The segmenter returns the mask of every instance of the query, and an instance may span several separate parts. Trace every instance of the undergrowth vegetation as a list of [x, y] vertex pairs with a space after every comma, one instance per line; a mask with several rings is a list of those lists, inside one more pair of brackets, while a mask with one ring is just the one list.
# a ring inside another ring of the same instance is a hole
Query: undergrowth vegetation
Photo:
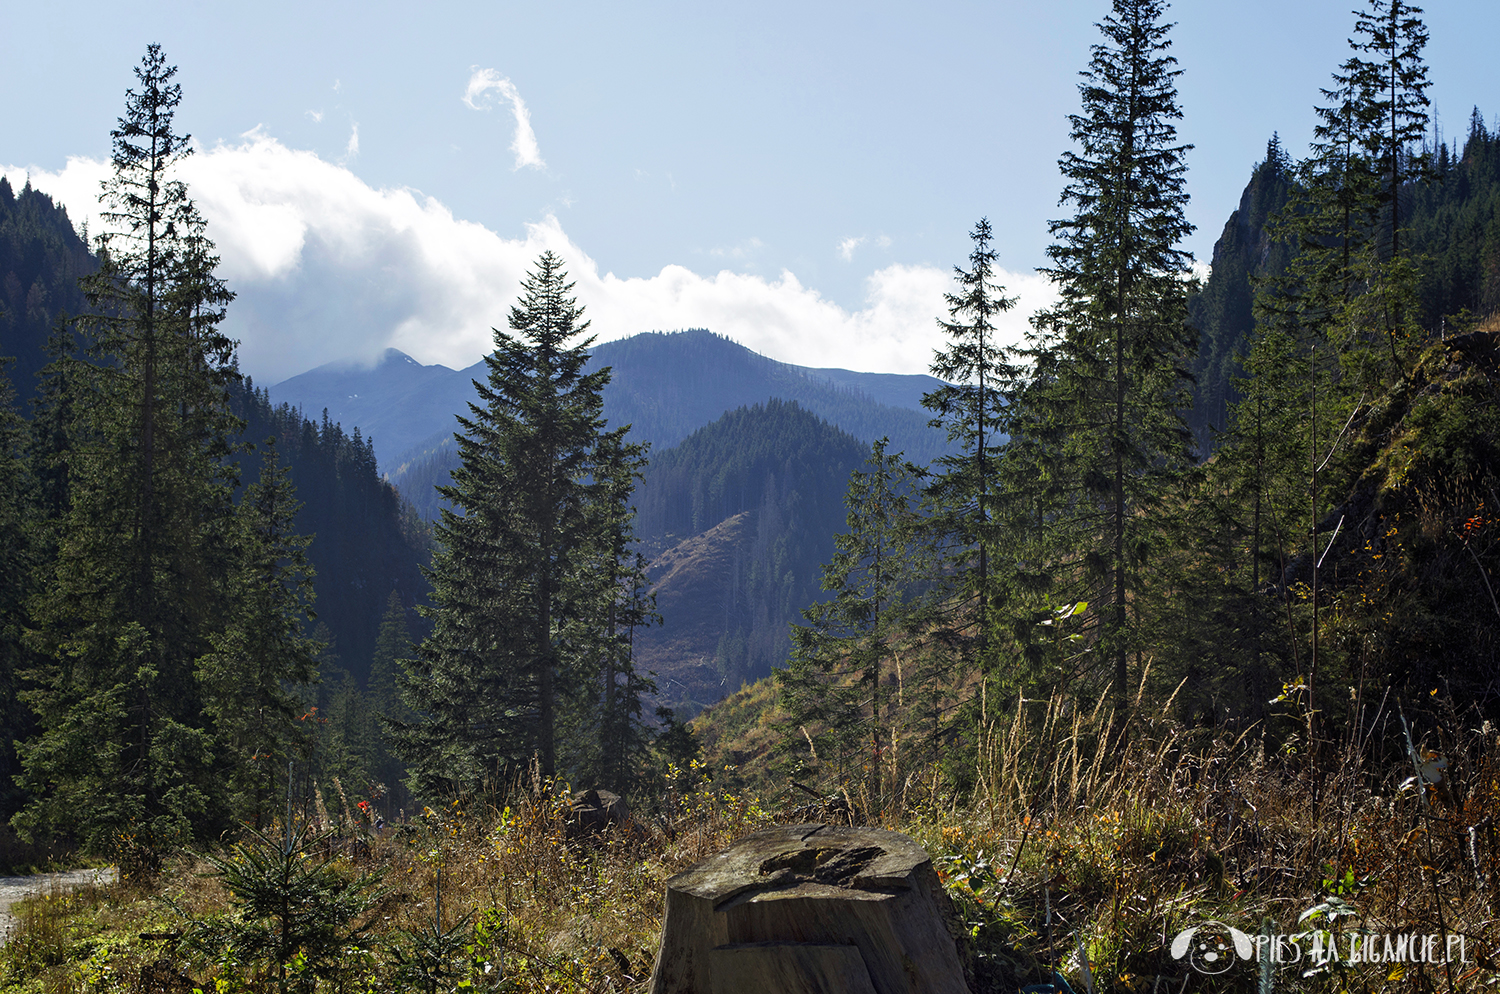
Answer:
[[[972, 790], [954, 794], [943, 776], [912, 780], [898, 805], [873, 820], [859, 791], [870, 779], [856, 769], [845, 784], [821, 783], [822, 805], [765, 807], [753, 798], [772, 790], [735, 788], [742, 771], [699, 760], [665, 770], [667, 791], [633, 821], [590, 836], [571, 825], [568, 785], [534, 776], [498, 796], [463, 798], [381, 831], [367, 820], [339, 837], [283, 826], [207, 854], [178, 853], [153, 877], [44, 895], [19, 904], [13, 935], [0, 954], [4, 990], [74, 991], [516, 991], [629, 992], [646, 990], [661, 926], [665, 880], [752, 830], [782, 820], [874, 821], [925, 844], [958, 911], [976, 992], [1012, 992], [1061, 977], [1075, 991], [1468, 991], [1500, 986], [1500, 825], [1500, 732], [1450, 710], [1441, 726], [1406, 730], [1398, 707], [1365, 726], [1377, 731], [1309, 754], [1293, 749], [1267, 753], [1258, 727], [1236, 734], [1189, 728], [1143, 710], [1123, 724], [1103, 705], [1090, 712], [1057, 699], [1015, 701], [1004, 714], [986, 715], [972, 745]], [[1248, 960], [1225, 945], [1215, 975], [1194, 964], [1185, 931], [1234, 929], [1257, 946]], [[1385, 952], [1387, 938], [1418, 936], [1401, 957]], [[1426, 963], [1411, 952], [1430, 940]]]
[[[1471, 728], [1458, 716], [1407, 753], [1399, 715], [1374, 723], [1396, 741], [1350, 741], [1319, 756], [1293, 750], [1267, 755], [1258, 726], [1238, 735], [1186, 729], [1160, 717], [1112, 737], [1113, 716], [1080, 714], [1054, 701], [1029, 701], [988, 726], [976, 750], [979, 790], [972, 805], [923, 818], [948, 882], [967, 915], [978, 959], [991, 963], [992, 976], [1039, 982], [1059, 968], [1077, 990], [1293, 990], [1297, 991], [1468, 990], [1500, 983], [1497, 941], [1500, 865], [1493, 813], [1500, 809], [1500, 737], [1487, 722]], [[1190, 929], [1222, 924], [1263, 941], [1246, 961], [1233, 951], [1219, 958], [1222, 973], [1207, 972], [1188, 955], [1174, 956], [1173, 939]], [[1439, 962], [1417, 962], [1385, 952], [1385, 936], [1436, 935]], [[1351, 943], [1378, 951], [1380, 962], [1350, 962]]]
[[751, 800], [722, 790], [700, 761], [685, 769], [667, 768], [671, 785], [651, 818], [583, 838], [569, 823], [571, 795], [567, 785], [535, 777], [501, 797], [460, 799], [399, 825], [377, 831], [369, 821], [342, 835], [314, 835], [302, 823], [263, 834], [246, 829], [243, 840], [216, 853], [174, 855], [155, 876], [31, 898], [18, 905], [13, 936], [0, 953], [2, 989], [46, 992], [196, 990], [220, 994], [245, 991], [442, 991], [471, 987], [517, 991], [616, 991], [640, 988], [649, 976], [661, 919], [664, 880], [770, 820]]

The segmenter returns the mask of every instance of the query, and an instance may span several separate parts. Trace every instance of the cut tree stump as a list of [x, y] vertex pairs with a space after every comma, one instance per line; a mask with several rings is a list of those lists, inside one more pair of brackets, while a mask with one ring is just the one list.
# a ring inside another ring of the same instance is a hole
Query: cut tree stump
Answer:
[[575, 836], [603, 832], [612, 826], [625, 823], [630, 817], [628, 809], [620, 796], [603, 788], [595, 788], [587, 791], [576, 792], [572, 795], [567, 825], [569, 836]]
[[926, 852], [911, 838], [882, 829], [805, 824], [759, 831], [668, 880], [662, 939], [652, 979], [654, 994], [970, 994], [956, 941], [947, 926], [953, 912]]

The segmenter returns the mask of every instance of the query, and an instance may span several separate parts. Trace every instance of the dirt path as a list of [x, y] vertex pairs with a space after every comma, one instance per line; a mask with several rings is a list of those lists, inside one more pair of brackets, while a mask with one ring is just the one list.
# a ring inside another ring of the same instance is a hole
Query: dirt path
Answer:
[[91, 883], [111, 883], [115, 881], [117, 872], [114, 867], [102, 869], [88, 869], [23, 876], [0, 877], [0, 945], [7, 941], [17, 921], [10, 913], [11, 905], [24, 898], [51, 890], [65, 890]]

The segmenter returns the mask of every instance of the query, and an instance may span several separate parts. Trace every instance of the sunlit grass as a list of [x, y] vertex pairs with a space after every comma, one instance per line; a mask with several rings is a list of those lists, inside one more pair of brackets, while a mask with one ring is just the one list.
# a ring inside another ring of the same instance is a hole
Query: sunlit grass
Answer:
[[[1447, 965], [1330, 964], [1319, 972], [1284, 966], [1273, 973], [1274, 990], [1326, 991], [1476, 990], [1500, 984], [1496, 945], [1500, 851], [1492, 813], [1500, 809], [1500, 738], [1490, 726], [1444, 732], [1445, 778], [1432, 784], [1403, 769], [1379, 770], [1355, 756], [1266, 755], [1256, 734], [1194, 736], [1161, 717], [1137, 716], [1122, 745], [1106, 709], [1083, 714], [1061, 700], [1031, 702], [977, 732], [973, 794], [956, 799], [934, 777], [880, 817], [881, 825], [911, 834], [927, 847], [956, 906], [953, 928], [969, 945], [975, 991], [1013, 991], [1059, 972], [1082, 992], [1085, 962], [1095, 991], [1177, 990], [1189, 969], [1168, 952], [1174, 935], [1212, 918], [1254, 934], [1266, 920], [1281, 932], [1448, 933], [1465, 937], [1466, 961]], [[595, 837], [570, 836], [568, 785], [532, 777], [494, 798], [468, 798], [433, 807], [384, 833], [309, 843], [306, 858], [323, 860], [348, 879], [377, 872], [382, 878], [360, 923], [370, 941], [352, 945], [341, 977], [294, 989], [383, 991], [472, 987], [513, 991], [644, 992], [660, 933], [666, 879], [755, 829], [805, 811], [769, 811], [746, 792], [728, 788], [734, 772], [700, 761], [666, 773], [671, 788], [648, 817]], [[115, 884], [41, 896], [19, 906], [19, 931], [0, 957], [6, 989], [48, 991], [198, 989], [220, 992], [275, 989], [265, 972], [251, 975], [230, 948], [211, 956], [188, 940], [215, 922], [233, 922], [232, 897], [208, 862], [179, 855], [148, 890]], [[1238, 964], [1238, 972], [1192, 978], [1194, 990], [1254, 990], [1255, 964]], [[844, 793], [860, 808], [858, 770]], [[848, 819], [847, 805], [826, 816]]]

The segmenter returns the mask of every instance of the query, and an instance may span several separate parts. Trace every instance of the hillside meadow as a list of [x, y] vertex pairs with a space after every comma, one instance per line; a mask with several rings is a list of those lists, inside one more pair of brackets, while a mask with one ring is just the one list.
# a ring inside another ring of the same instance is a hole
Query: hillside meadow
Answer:
[[[722, 709], [742, 711], [740, 725], [684, 767], [667, 766], [661, 796], [636, 803], [636, 819], [594, 837], [569, 831], [569, 786], [536, 777], [377, 829], [357, 805], [321, 815], [331, 830], [313, 835], [295, 815], [289, 858], [280, 822], [213, 856], [181, 852], [157, 868], [137, 867], [121, 883], [41, 896], [17, 907], [18, 926], [0, 956], [4, 991], [496, 990], [534, 992], [642, 992], [648, 990], [667, 878], [756, 828], [781, 821], [876, 824], [912, 835], [927, 848], [954, 903], [953, 927], [976, 993], [1009, 992], [1061, 975], [1074, 991], [1474, 991], [1500, 984], [1497, 875], [1500, 870], [1500, 732], [1434, 701], [1443, 723], [1413, 733], [1417, 767], [1390, 760], [1406, 752], [1400, 714], [1381, 715], [1376, 734], [1326, 744], [1315, 756], [1293, 749], [1269, 754], [1255, 728], [1235, 736], [1187, 727], [1144, 705], [1122, 726], [1103, 704], [1088, 713], [1060, 700], [1022, 702], [976, 728], [974, 790], [967, 797], [948, 793], [938, 770], [915, 771], [880, 811], [852, 783], [775, 787], [762, 761], [742, 770], [718, 760], [755, 751], [772, 703], [757, 684], [697, 721], [700, 734]], [[1222, 974], [1203, 973], [1172, 954], [1173, 938], [1208, 921], [1280, 940], [1281, 962], [1230, 961]], [[1423, 962], [1381, 945], [1387, 936], [1440, 936], [1428, 949], [1454, 950], [1456, 961]], [[1350, 962], [1349, 950], [1373, 951], [1377, 962]]]

